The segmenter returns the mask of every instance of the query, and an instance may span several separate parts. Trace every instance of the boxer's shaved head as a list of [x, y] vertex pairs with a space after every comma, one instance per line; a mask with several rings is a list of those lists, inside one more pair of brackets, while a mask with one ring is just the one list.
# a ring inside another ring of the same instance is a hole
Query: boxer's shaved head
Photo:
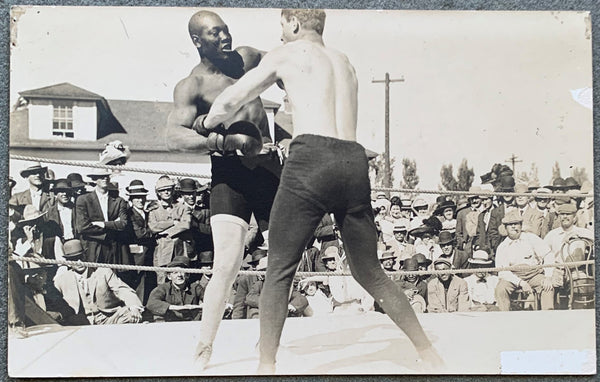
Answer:
[[205, 27], [213, 23], [224, 24], [223, 20], [215, 12], [203, 10], [195, 13], [190, 19], [188, 25], [188, 29], [190, 36], [194, 40], [194, 36], [198, 36], [201, 32], [203, 27]]
[[291, 21], [292, 17], [296, 18], [303, 29], [313, 30], [320, 35], [324, 34], [323, 33], [326, 15], [324, 11], [319, 9], [283, 9], [281, 14], [287, 21]]
[[219, 15], [211, 11], [202, 10], [194, 14], [190, 19], [188, 25], [188, 31], [193, 42], [202, 57], [207, 57], [224, 59], [232, 49], [232, 39], [227, 24], [223, 21]]

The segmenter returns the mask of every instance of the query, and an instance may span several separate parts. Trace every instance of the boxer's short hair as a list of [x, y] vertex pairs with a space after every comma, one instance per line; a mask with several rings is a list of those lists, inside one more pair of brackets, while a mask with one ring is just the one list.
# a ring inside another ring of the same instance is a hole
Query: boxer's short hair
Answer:
[[285, 18], [289, 21], [292, 16], [295, 16], [298, 20], [303, 28], [312, 30], [316, 31], [320, 35], [324, 34], [323, 33], [326, 15], [324, 10], [316, 9], [283, 9], [281, 13]]

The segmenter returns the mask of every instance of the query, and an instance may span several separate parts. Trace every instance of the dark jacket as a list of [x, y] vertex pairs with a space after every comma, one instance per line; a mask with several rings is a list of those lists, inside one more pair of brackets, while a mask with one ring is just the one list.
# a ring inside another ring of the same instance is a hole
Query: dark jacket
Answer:
[[[29, 205], [32, 204], [31, 194], [29, 188], [24, 191], [17, 193], [13, 194], [9, 200], [9, 204], [14, 206], [17, 211], [22, 214], [25, 205]], [[42, 191], [40, 202], [40, 206], [33, 206], [37, 208], [42, 212], [46, 212], [53, 200], [53, 197], [47, 192]]]
[[[54, 201], [48, 205], [47, 213], [45, 219], [48, 224], [54, 231], [57, 236], [64, 240], [64, 226], [61, 220], [60, 215], [58, 208], [58, 202]], [[74, 204], [71, 207], [71, 228], [73, 232], [74, 238], [78, 238], [77, 226], [76, 221], [75, 213], [76, 209]]]
[[232, 319], [244, 319], [248, 318], [247, 313], [248, 306], [246, 304], [246, 298], [252, 286], [258, 279], [258, 275], [239, 275], [238, 278], [236, 292], [234, 299], [233, 306]]
[[202, 303], [205, 290], [202, 286], [199, 281], [193, 283], [189, 285], [183, 290], [176, 288], [171, 281], [169, 281], [158, 286], [151, 292], [146, 306], [150, 312], [157, 316], [163, 317], [165, 321], [187, 321], [196, 320], [201, 318], [201, 309], [186, 310], [180, 311], [172, 311], [168, 309], [170, 305], [181, 305], [191, 304], [198, 305]]

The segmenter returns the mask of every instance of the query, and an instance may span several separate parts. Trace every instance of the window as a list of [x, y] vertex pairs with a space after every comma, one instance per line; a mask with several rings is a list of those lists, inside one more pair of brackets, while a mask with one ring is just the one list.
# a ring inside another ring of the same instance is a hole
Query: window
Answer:
[[53, 120], [52, 135], [56, 137], [70, 138], [74, 138], [73, 121], [73, 105], [64, 103], [55, 103], [53, 106]]

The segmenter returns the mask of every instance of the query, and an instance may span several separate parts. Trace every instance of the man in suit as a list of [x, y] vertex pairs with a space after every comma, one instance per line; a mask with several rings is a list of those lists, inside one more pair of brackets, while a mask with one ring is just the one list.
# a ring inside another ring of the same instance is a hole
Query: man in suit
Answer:
[[16, 207], [18, 212], [22, 213], [25, 205], [33, 205], [38, 210], [44, 212], [46, 211], [52, 199], [51, 195], [43, 190], [45, 177], [47, 170], [46, 166], [42, 167], [39, 162], [33, 162], [28, 164], [26, 168], [20, 171], [20, 175], [28, 180], [29, 184], [29, 188], [21, 192], [13, 194], [8, 203]]
[[86, 248], [85, 261], [118, 264], [131, 264], [128, 245], [124, 243], [121, 233], [125, 231], [128, 225], [127, 202], [122, 198], [109, 195], [108, 188], [111, 174], [108, 170], [98, 169], [88, 176], [97, 183], [93, 192], [79, 196], [76, 202], [76, 227]]
[[467, 268], [468, 262], [469, 257], [466, 252], [462, 251], [458, 251], [456, 248], [456, 240], [453, 234], [448, 231], [441, 231], [439, 237], [439, 245], [442, 250], [442, 254], [440, 254], [439, 258], [443, 258], [449, 261], [455, 269], [463, 269]]
[[66, 179], [57, 179], [52, 190], [55, 195], [54, 202], [50, 204], [47, 212], [46, 221], [56, 230], [57, 234], [63, 242], [74, 238], [78, 237], [76, 227], [75, 210], [75, 206], [72, 200], [73, 190], [70, 181]]
[[[470, 257], [472, 252], [473, 241], [476, 235], [478, 219], [481, 209], [481, 204], [482, 204], [480, 196], [478, 195], [472, 195], [468, 197], [468, 205], [464, 208], [458, 210], [456, 216], [456, 239], [457, 249], [463, 251]], [[477, 186], [472, 186], [469, 191], [478, 193], [482, 191], [481, 187]]]
[[[470, 306], [467, 282], [459, 277], [451, 274], [440, 274], [429, 282], [427, 286], [428, 304], [428, 311], [432, 313], [453, 312], [460, 311], [458, 312], [468, 311]], [[435, 270], [448, 270], [453, 266], [447, 259], [439, 258], [433, 262]]]
[[490, 219], [491, 211], [493, 207], [493, 203], [491, 195], [482, 194], [480, 195], [481, 203], [481, 211], [477, 217], [477, 221], [476, 236], [473, 241], [475, 250], [479, 249], [484, 250], [489, 253], [491, 253], [491, 246], [489, 240], [489, 223]]
[[[70, 321], [82, 324], [86, 322], [93, 325], [104, 324], [112, 324], [135, 323], [140, 322], [144, 308], [135, 291], [126, 284], [109, 268], [89, 268], [80, 264], [75, 265], [69, 265], [66, 271], [58, 273], [54, 279], [55, 286], [60, 292], [63, 298], [75, 312], [75, 317], [65, 318]], [[84, 258], [84, 250], [80, 241], [75, 239], [64, 243], [64, 256], [66, 260], [78, 262]]]
[[[536, 208], [530, 207], [530, 198], [527, 196], [515, 196], [515, 205], [523, 219], [523, 231], [533, 233], [536, 235], [541, 237], [542, 226], [544, 218], [543, 214]], [[515, 192], [520, 193], [528, 193], [528, 185], [520, 183], [515, 186]]]
[[[128, 213], [131, 223], [130, 229], [134, 232], [129, 232], [129, 249], [135, 265], [148, 266], [152, 266], [154, 250], [156, 246], [156, 241], [153, 233], [148, 226], [148, 213], [146, 207], [146, 199], [148, 192], [141, 180], [136, 179], [131, 181], [129, 186], [126, 187], [131, 205], [129, 208]], [[132, 271], [131, 278], [131, 286], [135, 289], [138, 296], [144, 303], [147, 301], [150, 293], [156, 286], [156, 275], [154, 272], [136, 271]]]
[[[492, 209], [490, 213], [490, 218], [488, 226], [488, 235], [492, 253], [495, 255], [498, 246], [507, 235], [506, 229], [502, 224], [502, 220], [506, 213], [514, 208], [514, 196], [500, 196], [499, 199], [501, 203], [498, 207]], [[514, 192], [515, 182], [513, 176], [501, 176], [495, 188], [499, 192]]]
[[[239, 275], [237, 281], [237, 286], [233, 304], [232, 319], [243, 319], [247, 318], [247, 306], [245, 302], [245, 299], [254, 283], [259, 280], [259, 275]], [[267, 251], [263, 249], [256, 249], [251, 255], [251, 259], [248, 263], [254, 271], [261, 258], [266, 257], [267, 255]]]

